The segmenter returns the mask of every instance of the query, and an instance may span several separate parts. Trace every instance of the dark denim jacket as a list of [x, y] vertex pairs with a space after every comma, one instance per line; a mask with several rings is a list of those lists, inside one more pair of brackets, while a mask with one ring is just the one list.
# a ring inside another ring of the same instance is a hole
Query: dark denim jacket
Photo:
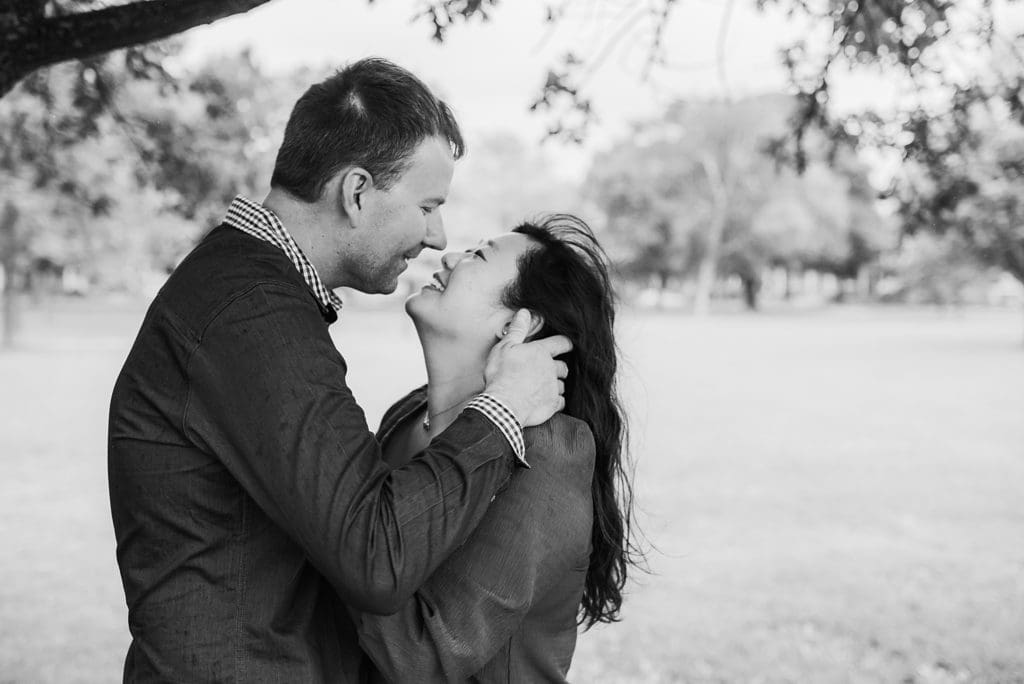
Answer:
[[[394, 615], [378, 616], [353, 612], [361, 644], [379, 670], [372, 679], [399, 682], [474, 682], [501, 683], [564, 682], [575, 648], [578, 612], [589, 562], [593, 509], [591, 489], [595, 452], [593, 436], [586, 423], [559, 413], [544, 425], [526, 430], [527, 459], [533, 467], [519, 472], [496, 499], [469, 538]], [[423, 387], [394, 405], [386, 414], [378, 433], [383, 444], [400, 423], [421, 416], [427, 396]]]
[[127, 601], [132, 642], [125, 662], [125, 681], [244, 682], [346, 682], [364, 679], [350, 624], [338, 617], [342, 602], [376, 614], [396, 611], [479, 522], [495, 492], [507, 482], [514, 464], [511, 448], [495, 426], [476, 411], [466, 411], [418, 460], [393, 471], [381, 461], [380, 449], [345, 381], [346, 365], [329, 338], [325, 316], [290, 261], [273, 246], [224, 225], [211, 232], [179, 266], [153, 302], [114, 388], [109, 423], [109, 485], [118, 559]]

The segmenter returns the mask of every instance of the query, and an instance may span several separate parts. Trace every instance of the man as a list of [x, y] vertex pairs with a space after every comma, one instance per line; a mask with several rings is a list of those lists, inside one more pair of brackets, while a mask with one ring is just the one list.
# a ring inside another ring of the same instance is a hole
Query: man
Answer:
[[118, 559], [127, 600], [132, 641], [125, 663], [125, 681], [358, 682], [356, 640], [336, 618], [346, 603], [368, 612], [393, 612], [468, 535], [523, 455], [521, 426], [541, 423], [564, 405], [559, 392], [566, 368], [553, 357], [570, 349], [565, 338], [523, 344], [526, 322], [522, 317], [489, 358], [484, 391], [415, 463], [391, 472], [382, 464], [378, 445], [345, 382], [346, 366], [326, 330], [341, 304], [331, 291], [344, 285], [368, 292], [392, 292], [405, 265], [426, 247], [442, 249], [446, 243], [439, 210], [447, 195], [455, 158], [463, 153], [461, 134], [448, 108], [410, 73], [384, 60], [363, 60], [310, 88], [297, 102], [287, 126], [266, 200], [259, 204], [237, 197], [223, 224], [212, 231], [177, 268], [153, 302], [113, 391], [109, 430], [109, 482]]

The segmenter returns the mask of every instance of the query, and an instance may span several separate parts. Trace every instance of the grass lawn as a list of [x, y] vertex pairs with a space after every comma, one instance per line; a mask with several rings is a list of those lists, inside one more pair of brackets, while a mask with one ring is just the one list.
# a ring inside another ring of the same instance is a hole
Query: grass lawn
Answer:
[[[1024, 325], [1019, 311], [940, 311], [847, 308], [815, 312], [720, 316], [698, 321], [673, 314], [624, 314], [619, 337], [627, 360], [622, 385], [631, 413], [641, 523], [648, 539], [650, 572], [631, 585], [620, 623], [581, 634], [571, 679], [585, 682], [1024, 682]], [[109, 391], [143, 313], [139, 304], [60, 300], [26, 313], [22, 348], [0, 355], [0, 495], [0, 682], [117, 682], [127, 641], [126, 612], [116, 567], [106, 488], [105, 435]], [[350, 363], [352, 385], [374, 423], [389, 401], [423, 380], [421, 361], [412, 328], [395, 313], [346, 310], [332, 333]]]

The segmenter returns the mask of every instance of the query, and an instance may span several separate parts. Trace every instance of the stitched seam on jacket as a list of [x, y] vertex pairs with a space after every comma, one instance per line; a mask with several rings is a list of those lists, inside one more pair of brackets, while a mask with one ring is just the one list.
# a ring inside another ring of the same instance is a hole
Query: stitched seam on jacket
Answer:
[[[196, 336], [189, 353], [185, 368], [185, 376], [187, 388], [186, 398], [181, 417], [181, 432], [188, 440], [188, 417], [193, 395], [192, 376], [192, 367], [196, 353], [200, 348], [208, 330], [228, 308], [240, 299], [249, 295], [258, 288], [272, 285], [295, 291], [300, 289], [291, 285], [273, 281], [257, 281], [249, 287], [236, 293], [221, 304]], [[236, 559], [238, 594], [235, 604], [234, 618], [235, 644], [232, 667], [233, 681], [242, 683], [245, 670], [243, 662], [245, 652], [243, 611], [246, 581], [244, 545], [241, 537], [232, 540], [233, 551], [232, 556]], [[243, 497], [242, 532], [246, 529], [246, 503], [249, 496], [247, 491]]]

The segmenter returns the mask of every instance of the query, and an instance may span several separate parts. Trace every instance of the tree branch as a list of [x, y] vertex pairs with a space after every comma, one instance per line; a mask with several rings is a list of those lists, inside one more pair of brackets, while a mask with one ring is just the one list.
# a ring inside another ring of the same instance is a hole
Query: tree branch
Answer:
[[8, 22], [12, 16], [16, 21], [9, 23], [0, 47], [0, 97], [7, 93], [20, 79], [36, 69], [67, 60], [85, 58], [113, 50], [168, 37], [193, 27], [247, 11], [270, 0], [144, 0], [86, 12], [53, 17], [14, 15], [8, 14]]
[[731, 100], [731, 94], [726, 73], [725, 64], [726, 59], [725, 48], [727, 37], [733, 10], [735, 4], [735, 0], [726, 0], [721, 19], [719, 29], [716, 53], [716, 63], [718, 75], [726, 100]]

